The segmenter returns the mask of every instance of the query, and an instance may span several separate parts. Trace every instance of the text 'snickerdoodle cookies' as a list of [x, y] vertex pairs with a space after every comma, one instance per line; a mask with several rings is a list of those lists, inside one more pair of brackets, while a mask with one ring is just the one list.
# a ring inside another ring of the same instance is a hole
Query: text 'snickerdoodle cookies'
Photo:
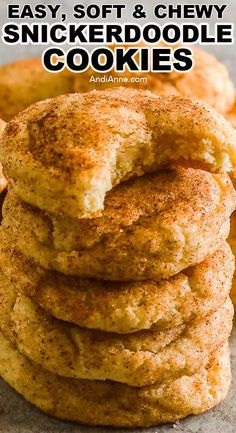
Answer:
[[192, 70], [186, 74], [175, 72], [166, 74], [146, 73], [135, 73], [136, 78], [140, 76], [146, 80], [131, 82], [132, 75], [129, 71], [119, 74], [112, 71], [104, 76], [111, 77], [114, 81], [104, 82], [96, 80], [105, 74], [98, 74], [90, 69], [84, 73], [76, 74], [66, 70], [60, 73], [54, 74], [45, 71], [40, 58], [20, 60], [0, 67], [0, 92], [2, 96], [0, 103], [0, 115], [5, 121], [9, 121], [15, 115], [22, 111], [35, 102], [63, 94], [77, 92], [87, 92], [94, 89], [101, 90], [110, 87], [117, 87], [117, 79], [122, 78], [122, 81], [119, 80], [119, 85], [142, 90], [149, 90], [159, 95], [164, 96], [172, 95], [189, 97], [202, 100], [210, 105], [220, 113], [226, 115], [231, 112], [235, 98], [235, 94], [234, 85], [230, 78], [227, 70], [223, 64], [218, 61], [215, 57], [205, 51], [191, 46], [194, 54], [194, 65]]

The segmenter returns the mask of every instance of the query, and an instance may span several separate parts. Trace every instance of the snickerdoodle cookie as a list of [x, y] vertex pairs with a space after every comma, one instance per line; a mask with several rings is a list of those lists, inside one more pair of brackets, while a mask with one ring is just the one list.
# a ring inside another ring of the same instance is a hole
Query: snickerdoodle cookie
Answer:
[[[230, 234], [228, 240], [229, 243], [233, 253], [236, 258], [236, 214], [234, 213], [231, 218], [231, 227]], [[235, 273], [232, 281], [231, 298], [232, 300], [235, 307], [236, 307], [236, 271]]]
[[28, 59], [20, 60], [7, 64], [0, 67], [0, 117], [6, 121], [8, 121], [14, 116], [25, 109], [32, 104], [41, 100], [54, 97], [63, 94], [73, 92], [73, 75], [66, 71], [59, 73], [51, 73], [46, 71], [43, 66], [40, 58], [32, 58]]
[[153, 327], [160, 330], [168, 329], [189, 322], [197, 317], [201, 318], [214, 311], [222, 305], [229, 293], [234, 269], [234, 257], [228, 245], [225, 241], [212, 256], [208, 256], [204, 262], [186, 270], [169, 279], [158, 282], [152, 281], [126, 282], [108, 282], [69, 276], [53, 271], [46, 270], [38, 266], [32, 261], [23, 256], [15, 246], [9, 246], [8, 240], [4, 240], [1, 232], [0, 241], [0, 262], [5, 274], [18, 291], [28, 296], [48, 313], [57, 318], [87, 328], [119, 333], [129, 333]]
[[227, 113], [226, 117], [231, 123], [234, 128], [236, 128], [236, 94], [235, 97], [235, 101], [234, 105], [230, 111], [230, 112]]
[[[0, 162], [0, 193], [5, 189], [7, 185], [7, 181], [4, 175], [3, 174], [2, 165]], [[0, 121], [0, 138], [5, 128], [6, 124], [1, 118]]]
[[183, 376], [173, 381], [163, 384], [137, 388], [109, 381], [99, 381], [68, 379], [60, 377], [43, 369], [30, 361], [22, 354], [0, 333], [0, 374], [11, 386], [33, 404], [49, 415], [66, 420], [93, 425], [128, 427], [141, 427], [172, 422], [192, 414], [199, 414], [212, 408], [225, 398], [228, 392], [231, 380], [229, 348], [227, 343], [211, 355], [208, 365], [200, 370], [192, 376]]
[[30, 299], [21, 293], [17, 293], [16, 289], [1, 270], [0, 281], [0, 327], [3, 331], [17, 346], [19, 350], [32, 360], [48, 370], [61, 376], [95, 380], [112, 380], [134, 386], [143, 386], [175, 379], [183, 375], [192, 375], [207, 364], [211, 353], [219, 347], [229, 336], [232, 327], [233, 307], [229, 297], [225, 302], [216, 312], [209, 314], [203, 319], [197, 318], [188, 324], [183, 324], [165, 331], [153, 330], [140, 331], [135, 333], [122, 335], [84, 329], [72, 324], [63, 322], [50, 316]]
[[190, 165], [197, 162], [212, 171], [220, 170], [234, 172], [236, 161], [236, 132], [224, 118], [204, 103], [186, 98], [172, 97], [158, 97], [149, 92], [121, 88], [110, 91], [95, 91], [84, 94], [63, 95], [53, 99], [37, 103], [18, 115], [8, 123], [4, 131], [1, 158], [7, 178], [11, 179], [15, 193], [25, 201], [49, 212], [81, 218], [99, 216], [104, 208], [104, 201], [107, 192], [117, 185], [128, 179], [158, 170], [169, 162], [186, 160]]
[[107, 194], [104, 211], [101, 217], [77, 220], [65, 217], [48, 216], [42, 211], [18, 200], [14, 194], [9, 193], [3, 207], [3, 228], [9, 233], [9, 237], [13, 236], [18, 247], [23, 254], [33, 259], [44, 268], [57, 270], [67, 274], [107, 280], [131, 281], [168, 278], [186, 268], [202, 262], [208, 255], [213, 253], [228, 235], [229, 225], [229, 218], [236, 205], [236, 193], [227, 174], [214, 174], [198, 169], [178, 167], [179, 168], [160, 171], [155, 174], [139, 177], [121, 184]]

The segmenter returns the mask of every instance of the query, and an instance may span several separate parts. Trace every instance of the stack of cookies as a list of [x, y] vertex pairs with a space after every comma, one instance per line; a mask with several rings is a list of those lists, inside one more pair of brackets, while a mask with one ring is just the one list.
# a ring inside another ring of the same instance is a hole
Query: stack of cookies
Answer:
[[236, 206], [236, 193], [228, 175], [234, 168], [236, 149], [236, 133], [222, 117], [203, 103], [183, 98], [155, 96], [148, 93], [115, 88], [114, 90], [62, 96], [35, 104], [9, 122], [4, 133], [1, 157], [10, 185], [4, 205], [0, 247], [0, 375], [27, 399], [45, 412], [57, 417], [89, 424], [124, 426], [145, 426], [174, 421], [188, 415], [201, 413], [213, 407], [227, 395], [231, 380], [228, 341], [232, 325], [233, 308], [229, 296], [234, 268], [234, 259], [226, 241], [230, 226], [230, 217]]

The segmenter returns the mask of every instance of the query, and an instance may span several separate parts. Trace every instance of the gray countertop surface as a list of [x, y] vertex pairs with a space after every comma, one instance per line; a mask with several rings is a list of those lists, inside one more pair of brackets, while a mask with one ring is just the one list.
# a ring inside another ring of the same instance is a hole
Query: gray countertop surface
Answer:
[[[127, 432], [127, 430], [121, 429], [110, 429], [81, 426], [74, 424], [61, 422], [46, 416], [34, 408], [18, 395], [5, 383], [0, 378], [0, 433], [98, 433]], [[190, 417], [176, 424], [148, 429], [136, 429], [135, 432], [156, 433], [165, 433], [173, 431], [176, 433], [236, 433], [236, 379], [235, 375], [236, 367], [236, 326], [235, 324], [231, 340], [233, 380], [230, 392], [226, 400], [213, 410], [201, 416]], [[8, 47], [0, 43], [0, 63], [6, 63], [16, 59], [39, 55], [43, 51], [41, 47], [24, 46], [16, 47]], [[235, 69], [236, 61], [236, 50], [235, 46], [218, 47], [213, 46], [207, 49], [218, 57], [229, 69], [232, 77], [236, 83], [236, 73]], [[228, 5], [225, 21], [236, 23], [236, 0], [226, 0], [224, 3]], [[119, 3], [127, 3], [128, 14], [135, 3], [142, 3], [146, 5], [146, 9], [151, 11], [158, 1], [149, 0], [145, 2], [139, 2], [132, 0], [127, 0]], [[6, 21], [6, 5], [12, 2], [9, 0], [0, 0], [0, 25], [2, 26]], [[61, 3], [70, 16], [69, 11], [76, 2], [69, 0], [54, 2]], [[184, 2], [190, 4], [205, 3], [200, 1], [187, 0]], [[174, 3], [185, 3], [182, 1], [173, 1], [165, 0], [164, 4]], [[33, 5], [37, 3], [35, 0], [26, 3]], [[83, 4], [95, 3], [95, 2], [82, 1]], [[222, 4], [220, 0], [216, 0], [214, 3]], [[102, 0], [97, 0], [96, 4], [101, 4]], [[103, 3], [113, 3], [105, 0]], [[40, 3], [50, 3], [42, 1]], [[11, 3], [17, 3], [15, 0]]]

